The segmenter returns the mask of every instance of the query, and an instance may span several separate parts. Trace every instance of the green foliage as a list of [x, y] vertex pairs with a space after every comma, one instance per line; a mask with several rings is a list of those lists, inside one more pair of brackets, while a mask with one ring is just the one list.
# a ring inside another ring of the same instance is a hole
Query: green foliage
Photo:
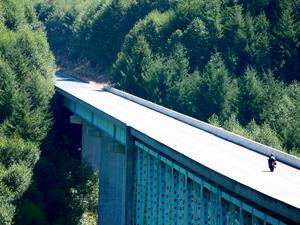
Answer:
[[[46, 139], [42, 146], [42, 155], [35, 168], [34, 181], [25, 195], [21, 200], [17, 208], [17, 213], [14, 219], [15, 224], [32, 224], [35, 220], [37, 224], [84, 224], [88, 221], [96, 225], [97, 221], [98, 207], [98, 180], [99, 174], [93, 171], [85, 165], [80, 165], [80, 157], [77, 150], [81, 143], [80, 137], [81, 135], [81, 127], [69, 123], [68, 119], [70, 114], [60, 108], [54, 107], [55, 122]], [[28, 208], [32, 208], [33, 212], [28, 214]], [[37, 217], [33, 217], [33, 213], [36, 213]]]
[[[18, 209], [19, 212], [22, 212], [22, 218], [15, 218], [17, 221], [19, 225], [39, 224], [40, 225], [47, 225], [49, 224], [45, 214], [39, 206], [28, 200], [24, 200], [19, 204]], [[18, 216], [21, 214], [17, 214]]]
[[299, 10], [299, 6], [300, 4], [298, 0], [298, 5], [295, 6], [291, 3], [286, 4], [282, 4], [282, 12], [279, 21], [274, 29], [276, 41], [274, 43], [274, 51], [275, 57], [276, 67], [279, 71], [279, 75], [284, 79], [290, 82], [295, 79], [300, 80], [299, 65], [299, 56], [300, 38], [299, 40], [300, 34], [300, 27], [299, 14], [297, 19], [296, 12], [297, 6]]
[[15, 206], [11, 204], [4, 203], [4, 199], [0, 198], [0, 223], [4, 225], [10, 225], [12, 221], [13, 216], [15, 212]]
[[17, 30], [21, 27], [25, 26], [29, 27], [34, 30], [39, 31], [37, 30], [42, 30], [42, 26], [40, 22], [38, 21], [35, 13], [33, 4], [31, 1], [27, 0], [17, 1], [19, 0], [2, 0], [0, 3], [0, 19], [7, 29], [16, 31]]
[[[154, 10], [133, 26], [125, 38], [123, 45], [113, 69], [113, 79], [120, 87], [132, 93], [203, 120], [207, 120], [214, 114], [218, 116], [221, 125], [230, 120], [232, 114], [236, 115], [235, 119], [230, 122], [237, 121], [234, 126], [238, 133], [242, 133], [246, 136], [281, 149], [294, 149], [296, 141], [291, 132], [292, 123], [295, 124], [296, 100], [291, 95], [287, 85], [275, 78], [280, 76], [285, 80], [290, 80], [291, 68], [298, 75], [297, 62], [298, 43], [299, 35], [295, 27], [299, 21], [295, 17], [298, 6], [296, 2], [285, 2], [273, 5], [272, 1], [260, 1], [260, 5], [256, 5], [251, 1], [200, 1], [191, 0], [187, 1], [170, 1], [170, 9], [164, 13]], [[280, 58], [276, 51], [281, 52], [280, 47], [289, 53], [291, 48], [293, 53], [284, 55]], [[184, 49], [184, 55], [179, 52], [174, 54], [177, 45]], [[279, 61], [291, 62], [292, 64], [283, 64], [280, 68]], [[175, 70], [181, 76], [173, 76]], [[279, 44], [286, 41], [287, 45]], [[289, 27], [285, 32], [284, 26]], [[174, 55], [180, 56], [175, 60]]]
[[[35, 8], [38, 12], [38, 17], [44, 23], [51, 49], [59, 56], [68, 56], [76, 60], [88, 60], [92, 66], [98, 66], [107, 71], [111, 70], [112, 79], [116, 86], [137, 95], [203, 120], [208, 120], [214, 124], [259, 142], [296, 154], [300, 153], [300, 121], [299, 52], [299, 0], [248, 0], [216, 0], [212, 1], [196, 0], [179, 1], [121, 0], [117, 1], [77, 0], [36, 0]], [[48, 104], [53, 92], [51, 76], [54, 70], [53, 60], [40, 23], [37, 19], [30, 1], [2, 0], [0, 5], [0, 128], [3, 138], [0, 142], [2, 154], [0, 158], [0, 224], [10, 224], [15, 208], [15, 203], [29, 184], [31, 176], [31, 169], [39, 156], [36, 145], [42, 142], [49, 125]], [[83, 224], [96, 223], [97, 206], [97, 176], [88, 169], [79, 165], [74, 148], [69, 144], [76, 140], [59, 134], [66, 132], [55, 130], [48, 138], [43, 148], [43, 156], [38, 164], [34, 181], [17, 208], [16, 224]]]
[[144, 83], [144, 87], [146, 94], [147, 98], [155, 102], [171, 107], [176, 107], [177, 98], [179, 90], [179, 82], [187, 76], [189, 67], [188, 61], [186, 58], [186, 54], [185, 50], [182, 45], [177, 45], [171, 55], [167, 57], [157, 57], [146, 65], [143, 71], [142, 75]]
[[256, 122], [252, 120], [249, 124], [247, 124], [246, 128], [249, 133], [249, 138], [254, 140], [258, 142], [272, 147], [278, 149], [282, 150], [282, 144], [275, 131], [271, 129], [271, 128], [268, 124], [264, 124], [260, 126], [256, 124]]
[[223, 31], [222, 45], [220, 48], [223, 54], [226, 61], [226, 65], [228, 66], [228, 69], [238, 75], [241, 73], [245, 66], [246, 56], [243, 50], [246, 47], [247, 37], [245, 30], [245, 17], [243, 13], [243, 9], [242, 5], [232, 5], [234, 6], [225, 7], [223, 13], [222, 17]]
[[9, 201], [20, 198], [24, 191], [28, 188], [32, 174], [32, 169], [30, 168], [26, 165], [22, 163], [15, 163], [8, 167], [4, 174], [1, 177], [2, 185], [3, 185], [9, 189], [10, 194], [7, 199]]
[[0, 163], [7, 168], [14, 164], [19, 164], [23, 163], [25, 165], [29, 168], [33, 169], [33, 168], [39, 157], [39, 150], [36, 145], [32, 144], [34, 143], [27, 142], [17, 137], [9, 137], [9, 138], [2, 135], [1, 134], [0, 151]]
[[[270, 72], [268, 72], [264, 77], [264, 81], [263, 106], [264, 104], [263, 109], [260, 115], [261, 120], [266, 121], [271, 124], [274, 124], [279, 117], [283, 116], [284, 111], [288, 110], [289, 107], [284, 106], [279, 103], [281, 103], [286, 104], [281, 101], [284, 101], [285, 93], [285, 88], [282, 82], [280, 82], [274, 78], [274, 75]], [[282, 109], [278, 108], [282, 107]]]
[[200, 68], [208, 62], [212, 53], [213, 50], [214, 52], [213, 45], [213, 40], [210, 36], [210, 34], [205, 24], [201, 19], [197, 18], [195, 18], [188, 26], [184, 33], [182, 38], [184, 44], [188, 50], [190, 62], [191, 66], [194, 68], [200, 67]]
[[49, 101], [54, 91], [53, 80], [54, 62], [46, 41], [40, 32], [34, 32], [27, 27], [23, 28], [22, 27], [14, 32], [4, 29], [3, 30], [0, 40], [1, 57], [3, 58], [0, 63], [1, 80], [0, 89], [1, 94], [0, 101], [1, 115], [2, 129], [6, 135], [10, 135], [14, 134], [19, 135], [24, 139], [39, 143], [45, 136], [50, 122], [47, 113]]
[[40, 155], [39, 146], [42, 140], [46, 135], [49, 124], [48, 107], [49, 101], [54, 91], [53, 86], [54, 59], [49, 49], [45, 36], [42, 31], [41, 25], [36, 18], [33, 6], [30, 1], [25, 1], [5, 0], [0, 2], [0, 99], [0, 224], [11, 224], [14, 215], [17, 202], [30, 185], [34, 167]]
[[91, 53], [88, 57], [94, 62], [101, 65], [103, 67], [109, 67], [115, 62], [117, 55], [120, 50], [126, 35], [138, 20], [142, 18], [148, 14], [152, 9], [157, 8], [163, 9], [167, 3], [163, 3], [160, 1], [151, 1], [147, 0], [139, 1], [128, 1], [112, 1], [100, 14], [96, 15], [95, 19], [91, 28], [91, 35], [88, 41], [90, 43], [89, 48]]
[[197, 104], [199, 99], [198, 96], [198, 89], [201, 84], [201, 77], [200, 73], [197, 71], [192, 74], [190, 74], [182, 79], [178, 85], [179, 87], [179, 93], [177, 101], [179, 102], [179, 108], [178, 110], [186, 114], [194, 117], [197, 118], [199, 113], [198, 108], [198, 104]]
[[253, 65], [258, 71], [262, 71], [270, 68], [271, 62], [271, 40], [272, 38], [270, 32], [270, 27], [269, 22], [263, 13], [255, 17], [253, 17], [249, 14], [246, 15], [245, 20], [245, 30], [247, 37], [246, 41], [245, 52], [247, 55], [249, 65]]
[[31, 109], [30, 101], [28, 96], [26, 92], [19, 92], [16, 98], [17, 100], [14, 102], [13, 111], [10, 117], [6, 119], [3, 125], [3, 129], [7, 136], [13, 134], [20, 135], [23, 139], [38, 143], [39, 143], [43, 140], [47, 133], [48, 127], [50, 123], [50, 119], [47, 115], [47, 111], [39, 108]]
[[289, 132], [288, 138], [286, 140], [285, 138], [285, 143], [288, 149], [291, 149], [290, 152], [296, 152], [298, 155], [299, 157], [300, 141], [300, 96], [299, 91], [300, 89], [298, 89], [298, 95], [295, 102], [296, 104], [295, 111], [294, 109], [293, 116], [294, 114], [293, 118]]
[[2, 0], [0, 4], [1, 14], [4, 20], [4, 23], [7, 28], [13, 30], [15, 30], [26, 21], [24, 21], [25, 17], [24, 12], [22, 8], [23, 4], [23, 2], [21, 2], [21, 4], [17, 4], [19, 3], [17, 0]]
[[14, 72], [12, 70], [9, 65], [0, 59], [0, 111], [1, 112], [0, 117], [0, 123], [4, 121], [4, 119], [10, 116], [11, 116], [13, 110], [14, 100], [15, 99], [17, 86]]
[[37, 147], [33, 144], [24, 142], [22, 139], [16, 138], [8, 138], [2, 135], [1, 134], [0, 149], [0, 156], [1, 154], [0, 163], [0, 218], [1, 224], [10, 224], [15, 210], [15, 200], [20, 198], [29, 185], [31, 180], [32, 172], [33, 167], [36, 162], [38, 158], [39, 154]]
[[234, 100], [236, 97], [237, 87], [234, 81], [230, 78], [229, 74], [219, 53], [212, 56], [203, 73], [200, 80], [200, 84], [198, 88], [198, 101], [196, 104], [198, 108], [199, 116], [202, 120], [207, 120], [212, 114], [216, 113], [222, 117], [227, 118], [231, 114], [234, 109], [233, 106]]
[[[53, 57], [50, 51], [46, 40], [43, 34], [38, 32], [34, 32], [28, 28], [22, 28], [14, 33], [8, 32], [3, 36], [0, 44], [2, 56], [9, 64], [14, 71], [16, 71], [17, 76], [20, 82], [28, 82], [24, 84], [31, 82], [32, 77], [36, 75], [35, 73], [47, 79], [51, 85], [51, 80], [54, 69]], [[50, 89], [47, 91], [51, 91]]]
[[272, 147], [278, 149], [283, 149], [282, 144], [275, 131], [271, 129], [271, 128], [268, 124], [264, 124], [260, 126], [253, 120], [248, 123], [245, 127], [241, 126], [236, 117], [233, 113], [227, 120], [223, 121], [222, 121], [215, 115], [212, 116], [209, 120], [210, 123], [216, 126], [220, 126], [227, 130], [258, 142]]
[[238, 117], [241, 124], [245, 125], [251, 121], [253, 119], [256, 121], [261, 121], [260, 118], [260, 114], [262, 113], [263, 107], [263, 101], [264, 89], [262, 81], [261, 81], [257, 75], [256, 71], [252, 68], [247, 68], [247, 69], [244, 74], [244, 75], [239, 83], [239, 93], [238, 97], [239, 105], [239, 112]]
[[126, 0], [116, 1], [106, 0], [98, 2], [97, 0], [75, 1], [60, 0], [55, 2], [49, 1], [40, 1], [36, 6], [40, 18], [44, 23], [46, 27], [48, 39], [51, 47], [56, 53], [70, 55], [73, 57], [88, 58], [94, 66], [100, 66], [104, 69], [108, 68], [114, 63], [123, 43], [125, 36], [138, 20], [145, 16], [154, 8], [164, 9], [168, 3], [166, 2], [144, 0], [140, 1], [130, 1]]
[[114, 71], [114, 77], [116, 82], [118, 82], [118, 85], [127, 90], [132, 90], [136, 94], [140, 96], [144, 96], [143, 85], [142, 73], [144, 69], [150, 62], [152, 57], [152, 53], [147, 42], [143, 36], [138, 36], [134, 45], [129, 48], [129, 52], [126, 54], [120, 54], [115, 66]]

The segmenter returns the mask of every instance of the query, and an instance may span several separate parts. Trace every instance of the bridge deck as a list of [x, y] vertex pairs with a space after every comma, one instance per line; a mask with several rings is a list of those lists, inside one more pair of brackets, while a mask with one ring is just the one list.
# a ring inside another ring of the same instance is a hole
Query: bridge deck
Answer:
[[300, 170], [294, 168], [283, 163], [279, 163], [274, 173], [268, 172], [267, 158], [246, 148], [230, 142], [211, 134], [155, 111], [109, 92], [103, 91], [95, 86], [58, 76], [56, 83], [56, 87], [83, 101], [121, 121], [131, 127], [186, 156], [207, 167], [236, 181], [274, 198], [300, 209]]

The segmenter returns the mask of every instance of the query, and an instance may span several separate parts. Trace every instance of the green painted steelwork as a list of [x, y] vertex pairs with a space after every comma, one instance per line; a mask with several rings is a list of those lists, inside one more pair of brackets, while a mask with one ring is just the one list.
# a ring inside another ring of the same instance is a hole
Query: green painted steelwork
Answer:
[[209, 224], [213, 225], [222, 224], [240, 224], [263, 225], [267, 224], [278, 225], [283, 225], [284, 223], [242, 201], [231, 195], [218, 186], [205, 179], [200, 177], [169, 159], [168, 159], [139, 141], [135, 141], [134, 160], [134, 167], [133, 224], [175, 224], [179, 225], [194, 224]]
[[80, 117], [85, 121], [90, 124], [96, 127], [106, 133], [114, 140], [123, 145], [126, 145], [126, 126], [116, 122], [108, 116], [98, 110], [94, 110], [90, 107], [85, 104], [84, 104], [79, 101], [74, 100], [70, 98], [64, 97], [63, 102], [64, 106], [74, 113]]

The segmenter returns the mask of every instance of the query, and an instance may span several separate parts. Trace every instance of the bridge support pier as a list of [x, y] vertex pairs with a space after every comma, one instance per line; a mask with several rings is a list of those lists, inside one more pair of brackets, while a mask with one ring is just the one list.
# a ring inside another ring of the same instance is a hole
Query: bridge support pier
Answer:
[[99, 171], [100, 161], [100, 154], [102, 139], [102, 133], [100, 130], [90, 126], [87, 124], [83, 123], [82, 126], [82, 137], [81, 158], [81, 162], [84, 163], [88, 164], [93, 170], [98, 171]]
[[88, 163], [95, 170], [99, 170], [99, 213], [98, 224], [102, 225], [109, 224], [131, 224], [125, 221], [130, 221], [131, 214], [132, 188], [131, 190], [132, 178], [131, 172], [132, 164], [132, 159], [131, 154], [127, 154], [131, 148], [118, 143], [105, 133], [87, 124], [83, 123], [82, 126], [82, 162]]

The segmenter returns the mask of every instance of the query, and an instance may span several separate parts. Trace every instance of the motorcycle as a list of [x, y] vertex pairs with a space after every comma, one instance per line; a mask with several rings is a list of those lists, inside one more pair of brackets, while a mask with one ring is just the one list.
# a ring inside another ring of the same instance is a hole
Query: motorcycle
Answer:
[[275, 158], [269, 158], [268, 162], [270, 171], [273, 172], [276, 167], [277, 162]]

